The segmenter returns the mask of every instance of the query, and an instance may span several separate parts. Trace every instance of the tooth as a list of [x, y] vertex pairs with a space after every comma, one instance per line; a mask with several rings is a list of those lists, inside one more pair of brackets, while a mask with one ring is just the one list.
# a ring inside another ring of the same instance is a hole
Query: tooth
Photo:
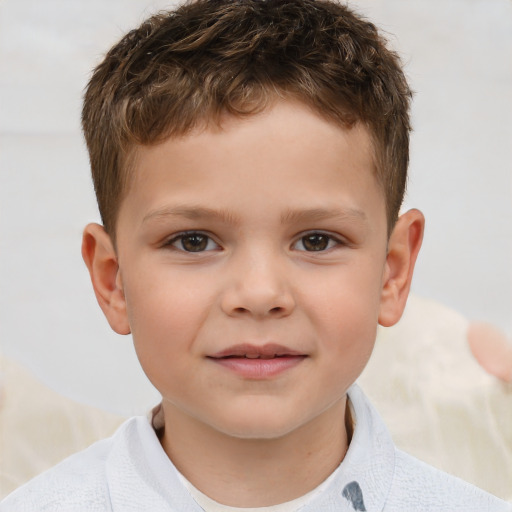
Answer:
[[255, 359], [259, 358], [258, 354], [246, 354], [245, 356], [246, 358]]

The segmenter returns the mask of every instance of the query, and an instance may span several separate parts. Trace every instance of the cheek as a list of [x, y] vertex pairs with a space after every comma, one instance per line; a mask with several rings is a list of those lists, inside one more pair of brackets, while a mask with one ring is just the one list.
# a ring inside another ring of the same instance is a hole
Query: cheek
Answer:
[[315, 288], [315, 292], [307, 295], [303, 298], [310, 305], [305, 307], [309, 314], [311, 322], [320, 342], [325, 350], [344, 364], [353, 361], [356, 365], [360, 362], [364, 364], [371, 353], [376, 335], [379, 314], [380, 296], [379, 277], [363, 271], [359, 276], [354, 272], [347, 272], [345, 276], [341, 273], [328, 280], [323, 280], [324, 286]]
[[[165, 280], [147, 283], [142, 279], [136, 283], [131, 283], [126, 289], [127, 308], [135, 350], [141, 366], [152, 384], [165, 396], [174, 396], [176, 389], [181, 389], [193, 370], [190, 355], [195, 349], [199, 330], [204, 320], [204, 311], [198, 292], [194, 292], [193, 288], [177, 286]], [[186, 393], [184, 388], [181, 392]]]
[[303, 300], [310, 302], [308, 309], [324, 319], [323, 324], [327, 326], [335, 326], [341, 323], [345, 328], [357, 330], [369, 326], [376, 328], [380, 304], [381, 288], [380, 284], [381, 278], [375, 271], [362, 269], [358, 272], [351, 269], [345, 269], [341, 272], [335, 272], [332, 276], [311, 282], [308, 288], [309, 293], [303, 294]]
[[124, 284], [128, 318], [137, 350], [158, 350], [163, 354], [171, 348], [190, 346], [193, 342], [196, 332], [204, 322], [209, 311], [212, 300], [207, 290], [211, 288], [199, 278], [193, 279], [183, 273], [171, 272], [155, 274], [148, 272], [140, 273], [135, 278]]

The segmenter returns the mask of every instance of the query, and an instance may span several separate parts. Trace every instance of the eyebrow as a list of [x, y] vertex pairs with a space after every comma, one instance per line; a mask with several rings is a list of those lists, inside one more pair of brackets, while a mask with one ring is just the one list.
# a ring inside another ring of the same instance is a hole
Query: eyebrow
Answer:
[[315, 208], [307, 209], [287, 210], [281, 217], [281, 223], [295, 223], [310, 222], [326, 220], [355, 221], [366, 221], [367, 217], [363, 210], [352, 208], [334, 207], [336, 208]]
[[156, 220], [174, 216], [181, 217], [191, 220], [195, 220], [212, 219], [221, 221], [225, 223], [234, 225], [239, 223], [239, 219], [230, 211], [223, 209], [215, 209], [191, 205], [183, 206], [177, 205], [179, 206], [165, 207], [150, 212], [144, 217], [142, 222], [144, 223], [150, 220], [156, 219]]
[[[149, 212], [143, 219], [143, 223], [155, 219], [156, 220], [174, 216], [181, 217], [191, 220], [217, 220], [227, 224], [235, 225], [240, 223], [239, 217], [225, 209], [216, 209], [199, 206], [188, 205], [179, 206], [165, 207]], [[281, 223], [288, 224], [311, 222], [326, 220], [355, 221], [366, 221], [367, 217], [364, 211], [353, 208], [334, 207], [334, 208], [289, 209], [282, 213], [281, 218]]]

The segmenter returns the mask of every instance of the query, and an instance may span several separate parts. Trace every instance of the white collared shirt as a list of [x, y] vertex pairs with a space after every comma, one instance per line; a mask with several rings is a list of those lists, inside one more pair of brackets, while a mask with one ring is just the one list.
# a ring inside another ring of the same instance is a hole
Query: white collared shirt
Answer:
[[[126, 421], [112, 437], [94, 444], [84, 451], [74, 455], [15, 491], [0, 504], [0, 512], [130, 512], [140, 511], [163, 512], [199, 512], [203, 510], [163, 449], [153, 428], [146, 417], [136, 417]], [[296, 505], [300, 512], [489, 512], [512, 512], [512, 506], [467, 483], [439, 471], [398, 450], [379, 416], [356, 384], [348, 392], [356, 426], [347, 454], [334, 474], [321, 486], [321, 490]]]

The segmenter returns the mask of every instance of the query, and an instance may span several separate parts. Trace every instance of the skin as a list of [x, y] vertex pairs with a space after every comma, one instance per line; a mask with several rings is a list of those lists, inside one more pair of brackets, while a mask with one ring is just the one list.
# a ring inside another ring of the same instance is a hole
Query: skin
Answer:
[[480, 322], [471, 322], [468, 328], [467, 338], [470, 349], [474, 357], [487, 372], [505, 382], [512, 383], [512, 343], [501, 330], [491, 324]]
[[[341, 462], [349, 444], [345, 422], [346, 392], [366, 365], [374, 344], [377, 324], [393, 325], [402, 315], [425, 225], [422, 214], [414, 209], [401, 216], [388, 240], [384, 195], [375, 178], [369, 134], [361, 124], [348, 130], [328, 122], [300, 103], [280, 101], [267, 111], [245, 119], [226, 117], [220, 127], [209, 127], [180, 138], [169, 139], [159, 145], [139, 148], [133, 182], [121, 205], [116, 231], [117, 251], [101, 226], [90, 224], [84, 231], [83, 253], [99, 303], [113, 329], [120, 334], [132, 333], [141, 366], [162, 395], [165, 426], [162, 446], [179, 470], [198, 488], [217, 501], [236, 507], [266, 506], [298, 498], [321, 483]], [[217, 355], [239, 344], [250, 344], [251, 357], [278, 344], [293, 355], [286, 370], [247, 376], [225, 366]], [[190, 252], [193, 242], [205, 250]]]

